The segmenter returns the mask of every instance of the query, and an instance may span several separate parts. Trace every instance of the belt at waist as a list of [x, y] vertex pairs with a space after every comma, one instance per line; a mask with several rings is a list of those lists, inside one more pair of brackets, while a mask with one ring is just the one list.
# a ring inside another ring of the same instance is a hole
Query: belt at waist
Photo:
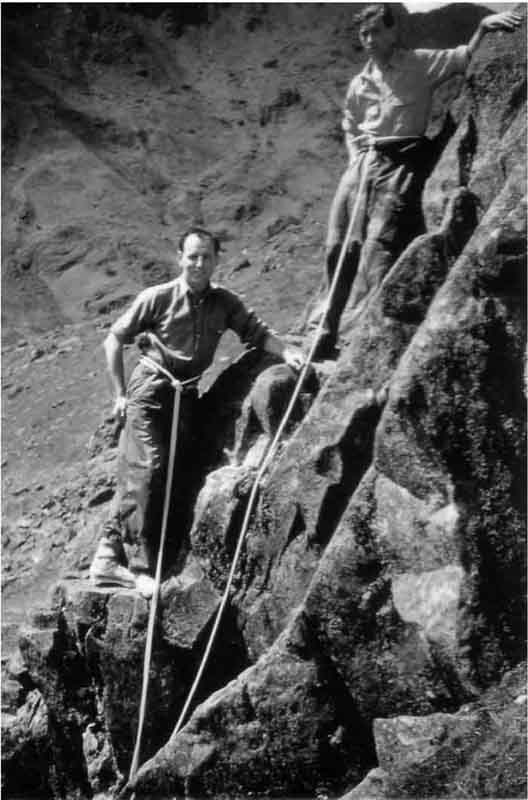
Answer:
[[426, 137], [418, 137], [420, 138], [395, 140], [379, 140], [373, 143], [373, 149], [377, 153], [388, 158], [396, 164], [403, 164], [414, 170], [420, 171], [428, 165], [432, 155], [432, 141]]
[[416, 142], [427, 141], [427, 137], [423, 136], [394, 136], [378, 137], [368, 134], [361, 134], [352, 139], [352, 144], [359, 149], [367, 149], [370, 147], [380, 148], [384, 146], [398, 146], [411, 145]]
[[[381, 164], [387, 161], [397, 167], [402, 166], [412, 171], [419, 178], [424, 178], [430, 171], [434, 153], [434, 143], [426, 136], [401, 138], [393, 137], [376, 138], [363, 136], [358, 138], [356, 143], [357, 151], [357, 164], [371, 152], [372, 156], [370, 163], [375, 170], [377, 162]], [[351, 160], [351, 167], [355, 162]]]

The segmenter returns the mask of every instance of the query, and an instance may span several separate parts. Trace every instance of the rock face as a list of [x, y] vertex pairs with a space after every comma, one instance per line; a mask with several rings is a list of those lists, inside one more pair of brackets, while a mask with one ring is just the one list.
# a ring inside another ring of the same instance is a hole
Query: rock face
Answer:
[[[250, 409], [267, 408], [268, 379], [256, 381], [266, 394], [250, 398], [251, 380], [268, 364], [240, 362], [222, 375], [205, 402], [224, 411], [216, 426], [218, 437], [207, 451], [183, 569], [164, 583], [154, 654], [143, 762], [135, 785], [137, 797], [255, 793], [293, 794], [351, 790], [346, 798], [455, 796], [450, 772], [480, 758], [500, 734], [479, 698], [522, 660], [525, 650], [525, 398], [523, 392], [526, 234], [525, 199], [525, 41], [521, 33], [488, 41], [473, 65], [465, 87], [451, 110], [457, 128], [429, 181], [424, 199], [431, 230], [410, 244], [360, 313], [343, 314], [343, 349], [337, 364], [318, 369], [315, 400], [308, 398], [260, 488], [217, 646], [186, 724], [177, 734], [172, 731], [196, 670], [222, 594], [266, 429], [248, 433]], [[46, 728], [50, 750], [42, 749], [33, 782], [58, 797], [116, 787], [129, 766], [137, 718], [148, 605], [130, 592], [102, 593], [70, 580], [56, 591], [53, 603], [21, 634], [20, 645], [29, 693], [11, 721], [31, 745]], [[286, 94], [269, 109], [265, 124], [300, 100]], [[44, 709], [36, 733], [27, 724], [27, 704], [39, 701]], [[34, 751], [8, 747], [9, 769]], [[519, 673], [514, 697], [504, 701], [516, 721]], [[220, 440], [237, 455], [223, 466]], [[511, 788], [523, 796], [521, 781]]]
[[[341, 799], [344, 800], [387, 800], [391, 798], [430, 797], [521, 797], [525, 783], [526, 769], [526, 671], [523, 665], [513, 671], [496, 687], [484, 693], [478, 702], [466, 705], [455, 713], [437, 713], [422, 717], [404, 716], [375, 720], [373, 728], [379, 767], [370, 771], [363, 781]], [[504, 760], [500, 752], [507, 744], [508, 756]]]
[[49, 795], [52, 789], [50, 785], [53, 768], [52, 755], [48, 737], [49, 731], [47, 710], [41, 694], [35, 689], [27, 694], [25, 701], [16, 711], [16, 715], [2, 711], [2, 783], [4, 787], [16, 786], [21, 793], [38, 794], [45, 796]]
[[[282, 773], [270, 767], [275, 791], [292, 792], [303, 788], [295, 769], [317, 767], [311, 782], [343, 783], [366, 769], [373, 752], [365, 731], [375, 718], [404, 714], [432, 715], [429, 727], [484, 688], [522, 657], [524, 646], [524, 543], [523, 478], [525, 405], [522, 378], [522, 354], [524, 342], [523, 267], [526, 251], [524, 189], [524, 93], [520, 91], [525, 65], [513, 58], [511, 41], [484, 49], [454, 110], [458, 128], [431, 179], [425, 198], [433, 211], [439, 182], [451, 188], [451, 202], [437, 207], [444, 220], [438, 229], [417, 239], [400, 258], [360, 316], [345, 313], [343, 326], [348, 345], [296, 436], [280, 456], [261, 493], [235, 598], [243, 634], [254, 666], [196, 711], [187, 726], [141, 769], [138, 786], [145, 791], [168, 790], [207, 793], [223, 788], [259, 791], [263, 786], [246, 747], [250, 731], [259, 740], [260, 762], [277, 766], [277, 736], [281, 736], [289, 767]], [[308, 653], [302, 663], [295, 661], [296, 681], [310, 687], [314, 673], [323, 662], [334, 694], [346, 697], [351, 707], [339, 735], [328, 732], [328, 742], [338, 739], [344, 760], [326, 775], [317, 732], [326, 712], [285, 701], [281, 692], [295, 659], [284, 643], [292, 639]], [[267, 715], [229, 716], [253, 686], [268, 682]], [[290, 728], [312, 730], [311, 748], [292, 748], [287, 733], [275, 730], [287, 704]], [[192, 536], [217, 541], [216, 518], [196, 514]], [[391, 384], [384, 409], [375, 400], [386, 381]]]

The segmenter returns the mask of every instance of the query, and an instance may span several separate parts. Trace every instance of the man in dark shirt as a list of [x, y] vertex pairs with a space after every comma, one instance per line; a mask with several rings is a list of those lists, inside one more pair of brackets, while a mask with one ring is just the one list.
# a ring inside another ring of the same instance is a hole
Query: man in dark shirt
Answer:
[[[91, 580], [97, 585], [114, 585], [137, 589], [148, 598], [153, 592], [152, 574], [156, 559], [166, 478], [174, 390], [167, 372], [182, 383], [178, 439], [178, 450], [185, 454], [193, 429], [192, 419], [197, 399], [197, 383], [203, 371], [211, 364], [220, 338], [227, 329], [232, 329], [247, 344], [264, 350], [281, 358], [294, 369], [300, 369], [304, 360], [300, 351], [283, 343], [233, 292], [210, 282], [217, 263], [219, 243], [212, 233], [200, 228], [191, 228], [180, 239], [180, 266], [183, 273], [173, 281], [143, 290], [130, 307], [112, 326], [104, 344], [107, 362], [115, 393], [114, 415], [124, 423], [119, 446], [117, 490], [112, 509], [90, 569]], [[143, 335], [141, 345], [146, 357], [137, 364], [126, 389], [123, 355], [123, 347], [139, 335]], [[123, 542], [131, 546], [136, 558], [129, 566]]]

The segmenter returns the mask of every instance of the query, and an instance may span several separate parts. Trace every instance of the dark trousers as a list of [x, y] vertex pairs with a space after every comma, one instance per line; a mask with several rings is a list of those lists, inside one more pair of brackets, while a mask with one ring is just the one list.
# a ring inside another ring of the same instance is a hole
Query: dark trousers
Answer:
[[[132, 374], [127, 390], [127, 408], [126, 421], [119, 440], [117, 485], [110, 516], [103, 534], [119, 547], [123, 544], [130, 567], [136, 571], [154, 572], [156, 563], [161, 529], [167, 474], [174, 399], [174, 390], [167, 378], [153, 373], [139, 363]], [[196, 390], [185, 391], [181, 394], [176, 456], [167, 533], [167, 546], [176, 550], [181, 541], [188, 501], [187, 494], [192, 477], [192, 453], [195, 447], [198, 398]]]
[[[426, 230], [421, 205], [421, 196], [429, 160], [423, 141], [407, 145], [393, 145], [375, 149], [368, 156], [362, 153], [357, 161], [346, 170], [341, 179], [330, 209], [326, 247], [325, 290], [309, 319], [308, 328], [313, 331], [319, 323], [325, 307], [330, 286], [349, 224], [352, 209], [358, 200], [358, 213], [336, 288], [327, 310], [323, 327], [322, 338], [326, 345], [333, 346], [337, 340], [340, 320], [345, 307], [356, 309], [378, 288], [388, 271], [411, 240]], [[357, 197], [360, 186], [362, 166], [368, 171], [362, 197]]]

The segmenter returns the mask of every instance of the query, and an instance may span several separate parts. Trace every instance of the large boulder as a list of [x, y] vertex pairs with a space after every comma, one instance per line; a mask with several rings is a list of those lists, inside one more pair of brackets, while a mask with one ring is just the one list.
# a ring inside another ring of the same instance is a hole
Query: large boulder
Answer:
[[[182, 733], [176, 736], [141, 770], [138, 790], [140, 794], [178, 793], [197, 796], [244, 792], [283, 794], [312, 791], [315, 786], [335, 787], [345, 774], [349, 781], [357, 780], [364, 765], [373, 762], [374, 755], [372, 738], [359, 717], [344, 687], [324, 658], [314, 658], [299, 631], [284, 633], [259, 661], [199, 707]], [[362, 735], [360, 749], [350, 734], [351, 725]], [[210, 728], [211, 719], [215, 719], [215, 733]]]
[[[14, 685], [14, 671], [20, 676], [17, 693], [24, 703], [14, 703], [3, 719], [3, 773], [8, 791], [36, 790], [65, 798], [75, 794], [114, 790], [127, 774], [136, 740], [148, 619], [148, 602], [131, 590], [97, 590], [82, 580], [65, 580], [56, 586], [48, 606], [34, 612], [19, 632], [19, 652], [7, 674]], [[190, 561], [180, 575], [165, 581], [160, 598], [160, 625], [156, 630], [151, 659], [147, 709], [141, 747], [142, 758], [148, 758], [168, 739], [185, 697], [186, 689], [197, 668], [203, 644], [220, 598], [205, 578], [198, 563]], [[197, 700], [202, 700], [248, 665], [236, 628], [225, 618], [222, 646], [216, 649], [214, 667], [206, 671]], [[24, 765], [24, 780], [18, 771]]]
[[485, 693], [477, 702], [465, 705], [455, 713], [437, 713], [420, 717], [404, 716], [375, 720], [373, 728], [379, 767], [369, 772], [363, 781], [344, 796], [341, 800], [389, 800], [393, 798], [433, 797], [446, 798], [463, 796], [472, 797], [522, 797], [526, 795], [526, 665], [522, 664], [507, 674], [500, 684]]

